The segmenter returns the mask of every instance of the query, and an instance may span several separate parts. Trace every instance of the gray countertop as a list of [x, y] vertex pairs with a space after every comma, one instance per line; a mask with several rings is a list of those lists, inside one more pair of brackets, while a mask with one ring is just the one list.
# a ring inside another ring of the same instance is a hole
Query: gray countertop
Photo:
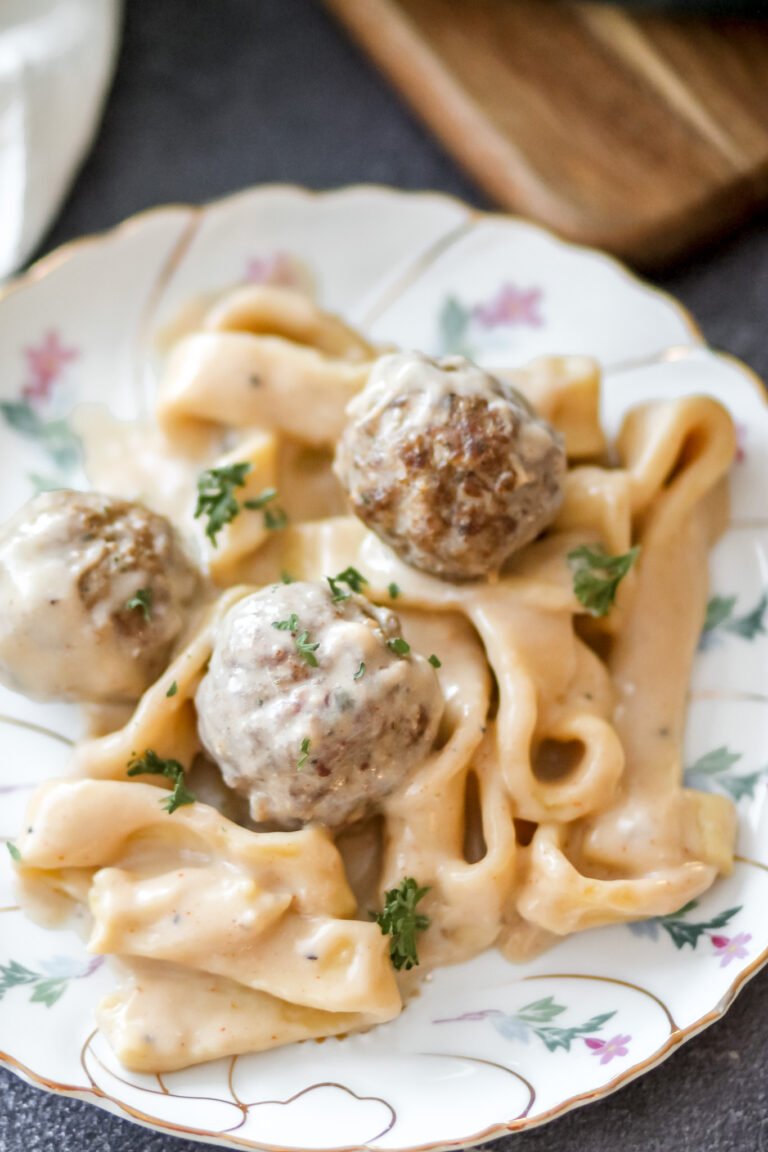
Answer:
[[[125, 35], [114, 86], [98, 141], [43, 249], [104, 228], [148, 206], [169, 201], [202, 201], [263, 181], [290, 181], [316, 188], [368, 181], [451, 192], [483, 208], [484, 199], [312, 0], [127, 0]], [[611, 1152], [620, 1146], [623, 1152], [768, 1152], [768, 969], [745, 988], [725, 1019], [675, 1053], [666, 1063], [607, 1099], [576, 1111], [540, 1129], [497, 1141], [488, 1147], [526, 1152]], [[658, 280], [691, 309], [710, 341], [768, 376], [768, 229], [763, 221]], [[200, 1145], [143, 1130], [81, 1102], [52, 1097], [0, 1070], [0, 1152], [190, 1152]]]

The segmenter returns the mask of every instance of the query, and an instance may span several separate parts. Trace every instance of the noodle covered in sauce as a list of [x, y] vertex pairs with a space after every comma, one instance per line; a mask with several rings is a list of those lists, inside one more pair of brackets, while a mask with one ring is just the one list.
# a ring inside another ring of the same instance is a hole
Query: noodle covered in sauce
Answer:
[[[378, 420], [374, 435], [347, 431], [379, 353], [365, 339], [297, 293], [259, 286], [227, 294], [170, 352], [152, 427], [119, 426], [94, 410], [79, 413], [94, 489], [168, 515], [197, 555], [206, 588], [158, 679], [144, 691], [123, 728], [110, 723], [76, 747], [68, 774], [37, 789], [17, 843], [19, 877], [28, 899], [46, 892], [88, 907], [91, 951], [116, 958], [117, 987], [98, 1008], [98, 1021], [124, 1066], [160, 1073], [217, 1057], [366, 1028], [397, 1016], [417, 974], [496, 948], [519, 960], [579, 929], [675, 912], [731, 868], [736, 818], [729, 800], [683, 787], [681, 751], [688, 681], [707, 599], [707, 552], [724, 525], [726, 476], [735, 450], [732, 422], [722, 406], [707, 397], [655, 401], [630, 410], [610, 451], [599, 424], [599, 369], [584, 357], [545, 358], [488, 386], [494, 425], [482, 424], [471, 385], [480, 369], [406, 356], [409, 413]], [[418, 420], [418, 436], [396, 450], [408, 467], [393, 480], [389, 434]], [[499, 483], [471, 461], [494, 461], [493, 427], [504, 429]], [[336, 466], [366, 524], [353, 515], [331, 465], [340, 438], [345, 449]], [[543, 519], [521, 490], [529, 482], [546, 493]], [[458, 409], [440, 372], [462, 376]], [[497, 518], [489, 536], [480, 508]], [[421, 394], [418, 363], [431, 375]], [[509, 545], [520, 515], [519, 548]]]

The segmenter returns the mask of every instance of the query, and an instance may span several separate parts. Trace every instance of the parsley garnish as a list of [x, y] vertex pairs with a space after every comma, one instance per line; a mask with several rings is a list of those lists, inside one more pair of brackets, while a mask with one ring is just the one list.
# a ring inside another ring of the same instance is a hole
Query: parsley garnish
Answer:
[[601, 547], [592, 547], [583, 545], [567, 553], [568, 566], [574, 571], [573, 589], [577, 598], [590, 614], [596, 617], [603, 617], [608, 614], [613, 603], [619, 583], [626, 575], [636, 560], [640, 550], [638, 545], [621, 555], [611, 556]]
[[128, 764], [127, 773], [129, 777], [145, 774], [156, 774], [164, 776], [172, 782], [174, 786], [171, 794], [161, 801], [161, 806], [171, 814], [181, 806], [191, 804], [196, 801], [196, 796], [187, 789], [184, 780], [184, 768], [179, 762], [173, 759], [162, 759], [152, 749], [147, 749], [142, 757], [136, 757]]
[[393, 652], [399, 656], [404, 656], [409, 654], [411, 650], [409, 644], [401, 637], [387, 639], [387, 647]]
[[294, 582], [294, 578], [286, 571], [282, 570], [280, 574], [280, 578], [282, 583], [286, 585], [290, 584]]
[[297, 762], [297, 770], [301, 772], [308, 758], [310, 743], [310, 738], [306, 737], [302, 739], [301, 748], [301, 755]]
[[265, 507], [264, 514], [264, 524], [267, 529], [273, 531], [278, 531], [284, 529], [288, 523], [288, 517], [285, 511], [281, 508], [270, 509]]
[[278, 491], [274, 488], [268, 488], [263, 490], [259, 496], [245, 501], [244, 506], [249, 509], [254, 510], [258, 510], [263, 509], [265, 505], [276, 497]]
[[218, 533], [239, 514], [240, 506], [234, 495], [234, 488], [245, 486], [245, 478], [251, 470], [252, 464], [246, 461], [204, 471], [200, 476], [197, 483], [198, 497], [194, 515], [195, 519], [205, 514], [208, 518], [206, 534], [215, 547]]
[[140, 589], [126, 602], [125, 607], [126, 610], [140, 609], [144, 616], [145, 621], [149, 622], [151, 618], [153, 591], [152, 587], [151, 588]]
[[300, 655], [301, 655], [307, 664], [313, 667], [317, 667], [318, 663], [314, 654], [319, 646], [319, 642], [310, 642], [308, 630], [304, 630], [295, 637], [295, 642]]
[[278, 507], [272, 508], [265, 507], [277, 497], [277, 488], [266, 488], [258, 497], [244, 501], [244, 506], [250, 510], [264, 510], [264, 519], [265, 527], [269, 530], [280, 530], [288, 524], [288, 517], [284, 510]]
[[365, 662], [361, 662], [359, 667], [353, 676], [353, 680], [359, 680], [364, 675], [366, 668]]
[[441, 667], [442, 663], [438, 657], [434, 653], [428, 658], [428, 662], [436, 669]]
[[390, 598], [395, 599], [401, 594], [401, 590], [395, 582], [391, 582], [388, 586], [388, 591]]
[[416, 945], [416, 933], [424, 930], [429, 927], [429, 917], [416, 911], [416, 906], [428, 891], [430, 887], [419, 887], [415, 879], [406, 876], [401, 882], [399, 886], [385, 893], [384, 909], [380, 914], [371, 913], [381, 930], [382, 934], [390, 936], [390, 958], [395, 969], [400, 971], [404, 966], [407, 970], [419, 964], [419, 960]]
[[16, 863], [20, 863], [22, 859], [21, 853], [14, 843], [10, 841], [6, 841], [6, 846], [11, 857]]
[[[361, 593], [364, 585], [369, 582], [354, 567], [350, 566], [333, 577], [326, 577], [331, 589], [333, 604], [349, 599], [352, 593]], [[347, 584], [349, 591], [338, 586], [342, 584]]]
[[319, 646], [319, 642], [311, 642], [307, 629], [298, 632], [299, 624], [297, 613], [292, 613], [288, 620], [276, 621], [272, 622], [272, 628], [283, 631], [289, 631], [292, 635], [299, 653], [308, 665], [314, 667], [318, 666], [317, 660], [314, 654]]
[[166, 693], [166, 697], [169, 698], [175, 696], [178, 690], [178, 685], [175, 679], [172, 684]]
[[272, 622], [272, 627], [278, 630], [285, 631], [296, 632], [298, 629], [298, 617], [296, 613], [292, 613], [289, 619], [285, 620]]

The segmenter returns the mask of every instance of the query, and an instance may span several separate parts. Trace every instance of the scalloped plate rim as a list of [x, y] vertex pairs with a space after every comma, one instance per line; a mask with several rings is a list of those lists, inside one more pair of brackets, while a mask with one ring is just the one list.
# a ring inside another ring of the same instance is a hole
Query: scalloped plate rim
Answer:
[[[734, 355], [710, 347], [689, 310], [671, 294], [649, 283], [610, 254], [560, 238], [548, 229], [511, 213], [482, 211], [450, 194], [431, 190], [408, 191], [377, 183], [361, 183], [320, 190], [289, 183], [276, 182], [251, 186], [201, 204], [171, 202], [146, 208], [101, 231], [73, 239], [36, 260], [29, 267], [0, 286], [0, 305], [10, 296], [39, 282], [87, 247], [106, 246], [113, 240], [138, 230], [148, 218], [175, 217], [188, 221], [202, 218], [210, 211], [235, 206], [257, 192], [296, 194], [307, 200], [374, 192], [401, 202], [424, 201], [442, 202], [463, 210], [468, 224], [491, 220], [519, 223], [561, 249], [606, 265], [624, 282], [662, 300], [684, 323], [691, 341], [674, 344], [648, 356], [616, 364], [611, 369], [618, 372], [637, 365], [663, 363], [679, 351], [685, 359], [702, 351], [737, 368], [768, 406], [765, 388], [756, 373]], [[604, 1085], [566, 1099], [544, 1113], [505, 1123], [495, 1123], [470, 1137], [409, 1146], [401, 1152], [450, 1152], [542, 1125], [586, 1103], [601, 1099], [665, 1061], [675, 1050], [725, 1015], [744, 986], [768, 963], [768, 947], [745, 968], [741, 970], [714, 1007], [685, 1028], [674, 1031], [653, 1055], [624, 1071]], [[115, 1098], [106, 1096], [97, 1086], [83, 1087], [53, 1082], [0, 1050], [0, 1065], [30, 1084], [59, 1096], [88, 1101], [113, 1115], [126, 1117], [142, 1127], [224, 1147], [262, 1149], [266, 1152], [298, 1152], [294, 1146], [259, 1143], [197, 1129], [184, 1128], [140, 1112]], [[358, 1145], [327, 1149], [322, 1152], [354, 1152]], [[768, 871], [766, 864], [746, 859], [744, 861]], [[371, 1143], [371, 1152], [393, 1152]]]

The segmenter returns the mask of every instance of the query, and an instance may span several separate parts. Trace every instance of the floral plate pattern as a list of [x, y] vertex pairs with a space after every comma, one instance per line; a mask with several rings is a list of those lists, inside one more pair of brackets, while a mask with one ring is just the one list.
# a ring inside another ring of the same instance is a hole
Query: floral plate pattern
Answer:
[[[127, 1074], [93, 1025], [95, 1004], [112, 983], [105, 964], [88, 954], [72, 927], [54, 935], [28, 921], [17, 906], [8, 854], [0, 855], [0, 1062], [49, 1091], [81, 1097], [152, 1127], [236, 1148], [419, 1150], [466, 1146], [547, 1120], [577, 1104], [600, 1097], [655, 1064], [725, 1011], [743, 983], [768, 960], [768, 724], [768, 518], [763, 507], [768, 484], [768, 410], [760, 383], [743, 366], [706, 348], [693, 322], [673, 300], [639, 282], [608, 257], [562, 243], [538, 228], [513, 218], [477, 214], [451, 198], [364, 186], [320, 195], [278, 186], [255, 189], [202, 209], [174, 207], [147, 212], [106, 235], [68, 246], [40, 263], [0, 294], [0, 520], [38, 489], [83, 482], [79, 442], [69, 416], [77, 402], [98, 400], [125, 419], [148, 411], [159, 368], [158, 337], [185, 303], [246, 281], [295, 285], [315, 291], [323, 305], [364, 328], [374, 339], [437, 353], [462, 352], [489, 366], [513, 366], [545, 353], [585, 353], [599, 358], [605, 371], [604, 420], [612, 431], [628, 406], [653, 396], [709, 392], [730, 407], [740, 436], [733, 481], [731, 526], [712, 556], [712, 591], [691, 687], [685, 777], [692, 787], [724, 793], [737, 803], [740, 819], [739, 855], [732, 875], [673, 915], [581, 934], [522, 966], [510, 966], [494, 951], [435, 974], [400, 1018], [370, 1033], [226, 1060], [161, 1077]], [[0, 688], [0, 840], [14, 836], [34, 785], [62, 771], [80, 723], [74, 709], [36, 704]]]

